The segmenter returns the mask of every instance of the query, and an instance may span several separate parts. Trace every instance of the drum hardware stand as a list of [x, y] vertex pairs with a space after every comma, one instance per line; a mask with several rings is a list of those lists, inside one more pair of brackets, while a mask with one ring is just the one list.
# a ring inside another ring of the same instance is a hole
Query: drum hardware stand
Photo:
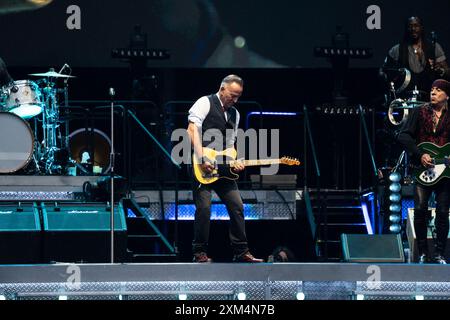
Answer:
[[111, 240], [111, 263], [114, 264], [114, 165], [115, 161], [114, 140], [114, 101], [115, 91], [112, 87], [109, 89], [109, 93], [111, 100], [111, 142], [110, 165], [111, 167], [110, 172], [111, 194], [111, 214], [110, 218]]
[[[64, 101], [65, 111], [67, 112], [69, 106], [68, 103], [68, 82], [69, 78], [67, 77], [68, 78], [64, 78], [64, 86], [63, 90], [64, 96]], [[66, 120], [65, 125], [65, 136], [63, 142], [63, 146], [62, 146], [64, 149], [69, 150], [69, 124]], [[72, 69], [71, 68], [68, 64], [64, 64], [60, 71], [59, 70], [60, 75], [64, 69], [67, 68], [69, 69], [69, 77], [72, 73]]]
[[55, 153], [60, 150], [57, 145], [57, 128], [59, 128], [59, 112], [58, 105], [56, 99], [54, 84], [53, 82], [49, 82], [47, 86], [44, 90], [44, 94], [46, 94], [46, 107], [43, 113], [43, 121], [44, 151], [42, 155], [41, 160], [45, 160], [45, 172], [49, 174], [53, 174], [55, 170], [61, 170], [61, 165], [55, 165]]
[[[69, 136], [67, 122], [65, 128], [65, 138], [61, 133], [59, 107], [57, 99], [57, 93], [62, 92], [64, 93], [66, 111], [68, 107], [68, 79], [75, 77], [71, 75], [72, 70], [68, 64], [64, 64], [59, 72], [55, 72], [53, 68], [44, 73], [34, 73], [29, 75], [43, 77], [42, 83], [46, 84], [42, 91], [44, 98], [42, 117], [42, 122], [43, 136], [42, 143], [38, 143], [38, 147], [35, 152], [35, 161], [38, 161], [37, 169], [39, 172], [43, 171], [47, 174], [61, 173], [63, 167], [61, 163], [57, 163], [58, 159], [56, 157], [57, 152], [63, 149], [68, 151], [68, 140]], [[64, 78], [64, 89], [59, 91], [56, 87], [56, 80], [59, 78]], [[69, 74], [62, 74], [63, 70], [69, 68]], [[36, 131], [35, 137], [38, 136]], [[43, 167], [41, 171], [40, 165]]]

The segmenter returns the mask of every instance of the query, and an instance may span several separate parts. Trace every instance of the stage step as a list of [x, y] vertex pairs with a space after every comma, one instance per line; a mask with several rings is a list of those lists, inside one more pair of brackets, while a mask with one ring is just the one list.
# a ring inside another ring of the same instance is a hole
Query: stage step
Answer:
[[177, 260], [177, 255], [173, 247], [169, 242], [164, 235], [136, 202], [130, 199], [125, 199], [123, 202], [126, 211], [130, 210], [132, 214], [126, 218], [128, 234], [127, 241], [127, 247], [131, 261], [129, 262], [173, 262]]
[[309, 193], [314, 222], [316, 229], [316, 251], [318, 255], [318, 260], [325, 261], [339, 261], [342, 257], [340, 237], [342, 233], [357, 234], [367, 234], [367, 228], [362, 209], [360, 195], [358, 191], [354, 190], [322, 190], [319, 192], [313, 190]]

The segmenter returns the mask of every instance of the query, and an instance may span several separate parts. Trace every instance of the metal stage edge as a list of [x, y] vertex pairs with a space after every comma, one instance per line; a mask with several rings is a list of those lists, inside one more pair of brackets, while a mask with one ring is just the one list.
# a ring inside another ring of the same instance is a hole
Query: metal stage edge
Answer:
[[245, 292], [248, 300], [295, 300], [299, 292], [303, 292], [305, 300], [351, 300], [365, 295], [366, 299], [415, 299], [419, 296], [429, 299], [450, 299], [450, 266], [446, 265], [393, 264], [337, 263], [272, 263], [252, 264], [220, 263], [203, 264], [185, 263], [163, 263], [141, 264], [60, 264], [38, 265], [0, 265], [0, 296], [7, 300], [34, 299], [57, 299], [62, 295], [80, 300], [87, 299], [111, 299], [122, 300], [125, 295], [130, 300], [178, 300], [181, 293], [187, 294], [188, 300], [235, 300], [239, 292]]

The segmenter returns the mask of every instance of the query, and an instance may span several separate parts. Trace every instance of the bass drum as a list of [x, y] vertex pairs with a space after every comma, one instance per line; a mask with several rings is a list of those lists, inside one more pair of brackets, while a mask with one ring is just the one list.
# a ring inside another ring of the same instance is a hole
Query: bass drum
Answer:
[[14, 113], [6, 112], [0, 112], [0, 173], [13, 173], [25, 167], [30, 161], [32, 159], [34, 146], [34, 136], [29, 124]]
[[[110, 159], [109, 159], [111, 151], [111, 140], [105, 133], [98, 129], [94, 128], [81, 128], [69, 134], [69, 145], [71, 158], [80, 164], [87, 162], [92, 163], [93, 165], [101, 168], [101, 173], [104, 174], [109, 172], [111, 168]], [[89, 157], [89, 149], [93, 157], [93, 161]]]

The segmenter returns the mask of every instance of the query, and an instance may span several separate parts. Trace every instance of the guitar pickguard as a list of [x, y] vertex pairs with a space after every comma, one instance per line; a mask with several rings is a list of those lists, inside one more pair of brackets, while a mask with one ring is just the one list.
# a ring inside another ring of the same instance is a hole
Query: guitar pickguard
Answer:
[[434, 183], [438, 178], [442, 175], [446, 168], [446, 164], [438, 164], [440, 165], [435, 165], [434, 167], [423, 171], [418, 177], [420, 181], [426, 184]]

